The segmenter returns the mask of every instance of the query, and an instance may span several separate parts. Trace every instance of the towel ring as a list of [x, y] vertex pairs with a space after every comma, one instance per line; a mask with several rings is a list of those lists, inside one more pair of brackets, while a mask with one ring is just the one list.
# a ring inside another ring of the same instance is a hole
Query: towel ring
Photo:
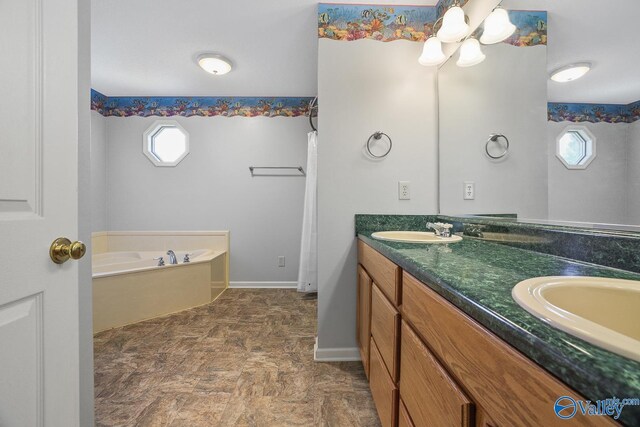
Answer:
[[[377, 158], [383, 158], [387, 156], [390, 152], [392, 148], [392, 141], [390, 137], [386, 133], [379, 131], [375, 132], [368, 138], [366, 146], [367, 151], [372, 157]], [[380, 140], [384, 135], [389, 141], [389, 147], [385, 153], [381, 155], [375, 155], [371, 150], [371, 145], [372, 140]]]
[[[508, 139], [505, 135], [499, 134], [491, 134], [486, 142], [485, 147], [485, 151], [488, 157], [492, 159], [499, 159], [504, 157], [508, 153], [510, 144]], [[489, 149], [489, 142], [497, 142], [501, 138], [505, 140], [506, 144], [503, 152], [498, 155], [494, 155], [490, 154]]]

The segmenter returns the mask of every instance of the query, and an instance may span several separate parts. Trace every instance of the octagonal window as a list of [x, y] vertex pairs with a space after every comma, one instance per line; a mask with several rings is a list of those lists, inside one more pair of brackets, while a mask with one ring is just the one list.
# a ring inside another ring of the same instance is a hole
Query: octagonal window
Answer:
[[157, 121], [145, 131], [143, 138], [143, 152], [155, 166], [176, 166], [189, 152], [189, 136], [185, 129], [175, 121]]
[[580, 126], [568, 126], [558, 137], [556, 143], [556, 155], [561, 162], [569, 169], [585, 169], [595, 157], [596, 153], [596, 139], [586, 127]]

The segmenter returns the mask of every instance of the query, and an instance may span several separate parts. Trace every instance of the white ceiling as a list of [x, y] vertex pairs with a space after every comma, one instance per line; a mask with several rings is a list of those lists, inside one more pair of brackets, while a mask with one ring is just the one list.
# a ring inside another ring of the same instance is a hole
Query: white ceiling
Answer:
[[[316, 17], [317, 0], [194, 0], [186, 1], [164, 0], [99, 0], [92, 2], [92, 88], [110, 96], [312, 96], [317, 92], [317, 53]], [[594, 69], [581, 80], [564, 84], [549, 82], [549, 101], [568, 102], [627, 103], [640, 99], [640, 55], [634, 32], [640, 15], [640, 0], [618, 0], [614, 7], [602, 0], [504, 0], [503, 6], [512, 9], [549, 10], [548, 70], [574, 62], [591, 61]], [[214, 77], [203, 72], [195, 63], [196, 55], [209, 51], [222, 53], [233, 61], [234, 69], [229, 75]], [[407, 4], [407, 0], [369, 1], [373, 4]], [[434, 5], [438, 0], [417, 0], [415, 4]], [[363, 0], [341, 0], [342, 3], [363, 3]]]
[[503, 6], [508, 9], [535, 10], [548, 10], [548, 72], [575, 62], [592, 62], [593, 69], [581, 79], [566, 83], [558, 83], [548, 80], [548, 100], [554, 102], [599, 103], [626, 104], [640, 100], [640, 49], [638, 45], [637, 25], [640, 18], [640, 0], [617, 0], [613, 2], [602, 0], [503, 0]]
[[[177, 96], [314, 96], [317, 91], [317, 0], [191, 0], [187, 1], [165, 0], [98, 0], [92, 2], [92, 87], [108, 96], [150, 96], [154, 95]], [[213, 51], [227, 56], [234, 64], [234, 70], [227, 75], [215, 77], [204, 72], [195, 63], [198, 53]], [[406, 0], [369, 1], [381, 4], [404, 4]], [[433, 5], [438, 0], [418, 0], [416, 4]], [[342, 3], [362, 3], [362, 0], [341, 0]]]

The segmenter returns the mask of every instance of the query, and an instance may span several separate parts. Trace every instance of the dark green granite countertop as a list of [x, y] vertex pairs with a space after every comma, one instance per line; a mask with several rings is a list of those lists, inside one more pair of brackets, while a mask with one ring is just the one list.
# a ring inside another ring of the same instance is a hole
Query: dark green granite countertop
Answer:
[[[511, 296], [511, 290], [519, 282], [529, 278], [543, 276], [593, 276], [640, 280], [640, 274], [576, 261], [466, 237], [461, 242], [445, 245], [413, 244], [382, 241], [371, 238], [371, 231], [359, 230], [358, 238], [377, 250], [410, 274], [422, 281], [463, 311], [585, 397], [593, 401], [610, 397], [627, 398], [640, 398], [640, 363], [599, 348], [552, 327], [530, 314], [516, 303]], [[640, 406], [626, 406], [619, 421], [629, 426], [640, 426]]]

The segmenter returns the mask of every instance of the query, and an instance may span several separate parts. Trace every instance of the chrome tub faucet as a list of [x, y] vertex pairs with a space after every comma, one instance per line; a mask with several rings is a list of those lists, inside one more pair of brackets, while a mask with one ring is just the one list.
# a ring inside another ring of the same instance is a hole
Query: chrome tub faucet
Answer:
[[169, 250], [168, 249], [167, 254], [169, 257], [169, 263], [172, 264], [178, 264], [178, 262], [175, 254], [173, 250]]

